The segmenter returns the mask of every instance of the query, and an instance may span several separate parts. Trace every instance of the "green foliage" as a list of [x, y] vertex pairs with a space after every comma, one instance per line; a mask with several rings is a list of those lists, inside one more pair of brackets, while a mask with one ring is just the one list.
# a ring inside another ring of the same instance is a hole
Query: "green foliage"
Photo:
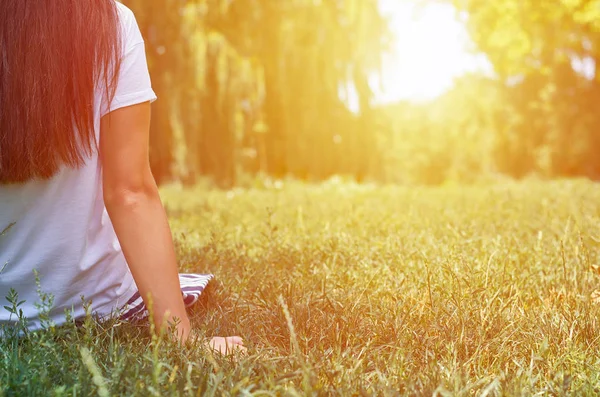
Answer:
[[[485, 54], [493, 65], [501, 87], [505, 90], [504, 101], [498, 104], [506, 109], [507, 117], [503, 125], [496, 129], [496, 153], [500, 172], [519, 177], [532, 172], [548, 176], [585, 176], [597, 179], [600, 174], [600, 161], [598, 156], [600, 117], [594, 106], [600, 99], [600, 31], [600, 2], [593, 0], [566, 0], [547, 2], [532, 0], [503, 0], [499, 1], [467, 0], [452, 0], [458, 10], [466, 13], [465, 20], [477, 49]], [[586, 71], [580, 66], [584, 63], [588, 65]]]
[[[423, 184], [494, 179], [499, 175], [522, 178], [532, 174], [547, 177], [583, 176], [600, 179], [600, 156], [595, 155], [600, 147], [600, 114], [593, 105], [600, 101], [599, 72], [600, 44], [599, 3], [595, 0], [527, 1], [438, 0], [452, 3], [461, 14], [477, 50], [487, 56], [494, 68], [495, 78], [472, 75], [459, 79], [454, 90], [426, 105], [375, 106], [371, 81], [380, 74], [382, 55], [392, 47], [386, 19], [380, 13], [377, 0], [310, 1], [252, 0], [125, 0], [137, 15], [145, 38], [153, 84], [161, 100], [155, 104], [151, 134], [151, 163], [159, 184], [174, 180], [190, 185], [208, 176], [221, 188], [229, 188], [261, 174], [277, 178], [289, 176], [305, 180], [322, 180], [336, 174], [349, 175], [358, 180], [394, 181]], [[360, 110], [354, 113], [348, 109], [347, 98], [355, 93]], [[580, 67], [585, 62], [588, 66], [585, 75]]]
[[[162, 190], [172, 224], [182, 271], [211, 272], [218, 276], [192, 315], [199, 341], [183, 349], [162, 337], [151, 338], [147, 324], [128, 324], [112, 321], [99, 325], [89, 316], [78, 329], [72, 324], [44, 331], [0, 339], [0, 388], [4, 395], [239, 395], [244, 394], [315, 395], [597, 395], [600, 390], [598, 333], [600, 308], [591, 297], [598, 284], [600, 201], [600, 187], [587, 181], [514, 183], [495, 185], [404, 188], [331, 182], [310, 186], [284, 181], [268, 187], [225, 191], [206, 189], [183, 190], [173, 185]], [[235, 361], [211, 356], [200, 347], [205, 335], [243, 335], [250, 354]]]
[[426, 103], [416, 104], [407, 101], [388, 105], [378, 110], [388, 126], [379, 149], [382, 153], [385, 170], [381, 178], [390, 182], [413, 185], [418, 184], [435, 185], [460, 182], [467, 183], [496, 180], [500, 179], [504, 158], [502, 151], [503, 138], [509, 133], [505, 122], [510, 121], [510, 114], [506, 111], [504, 91], [495, 80], [476, 75], [467, 75], [455, 82], [455, 87], [441, 97]]
[[[242, 172], [320, 178], [339, 172], [368, 173], [371, 159], [377, 155], [369, 130], [364, 124], [369, 118], [373, 94], [367, 79], [379, 71], [382, 53], [389, 45], [386, 23], [379, 13], [377, 0], [310, 1], [200, 0], [193, 1], [155, 0], [127, 0], [123, 2], [134, 10], [145, 37], [153, 84], [160, 99], [155, 106], [152, 129], [151, 152], [153, 171], [159, 182], [175, 179], [191, 184], [201, 176], [210, 176], [222, 187], [234, 186]], [[355, 87], [361, 104], [361, 116], [352, 115], [341, 97], [341, 87]], [[352, 153], [352, 161], [344, 159], [343, 154]]]

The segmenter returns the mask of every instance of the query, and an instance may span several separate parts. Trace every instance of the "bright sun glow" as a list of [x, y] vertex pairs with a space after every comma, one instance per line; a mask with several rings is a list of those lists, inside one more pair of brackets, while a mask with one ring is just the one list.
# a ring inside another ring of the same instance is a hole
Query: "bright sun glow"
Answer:
[[383, 92], [379, 92], [378, 102], [388, 102], [403, 99], [418, 101], [433, 99], [452, 87], [454, 78], [470, 71], [490, 72], [491, 68], [485, 57], [469, 52], [472, 46], [464, 25], [456, 20], [454, 8], [450, 5], [440, 4], [419, 5], [417, 0], [381, 0], [381, 10], [391, 18], [391, 26], [396, 37], [395, 52], [386, 56], [383, 78]]

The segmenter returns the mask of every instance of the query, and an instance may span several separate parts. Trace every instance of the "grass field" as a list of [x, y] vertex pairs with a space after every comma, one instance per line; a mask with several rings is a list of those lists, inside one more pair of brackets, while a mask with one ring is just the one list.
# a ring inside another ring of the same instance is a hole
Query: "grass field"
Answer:
[[212, 272], [218, 276], [193, 314], [198, 335], [242, 334], [250, 353], [236, 361], [213, 357], [197, 347], [178, 349], [173, 343], [150, 337], [146, 328], [116, 323], [97, 325], [89, 319], [79, 330], [71, 326], [0, 341], [0, 380], [4, 395], [423, 395], [592, 395], [600, 393], [600, 306], [593, 302], [600, 280], [596, 268], [600, 254], [600, 185], [582, 181], [513, 183], [483, 187], [402, 188], [330, 183], [316, 186], [290, 184], [264, 189], [223, 192], [203, 189], [189, 190], [167, 187], [162, 190], [174, 232], [182, 272]]

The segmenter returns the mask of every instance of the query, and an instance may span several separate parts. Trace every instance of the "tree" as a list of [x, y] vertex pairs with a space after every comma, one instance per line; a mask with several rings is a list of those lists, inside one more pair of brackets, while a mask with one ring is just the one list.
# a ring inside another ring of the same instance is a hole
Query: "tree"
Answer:
[[[529, 171], [538, 171], [550, 176], [559, 175], [567, 176], [582, 175], [597, 177], [600, 173], [600, 161], [595, 153], [600, 149], [599, 140], [600, 114], [589, 106], [600, 98], [600, 2], [596, 0], [562, 0], [551, 2], [542, 2], [535, 0], [452, 0], [458, 10], [467, 13], [466, 23], [477, 48], [488, 56], [500, 80], [505, 86], [510, 110], [513, 114], [499, 142], [497, 153], [504, 170], [518, 177]], [[582, 64], [593, 65], [586, 70], [581, 69]]]
[[[175, 176], [193, 182], [198, 175], [210, 175], [225, 188], [235, 183], [246, 153], [253, 153], [257, 159], [251, 170], [279, 176], [289, 174], [299, 177], [322, 178], [337, 172], [374, 173], [374, 158], [378, 157], [375, 137], [370, 134], [372, 90], [367, 82], [380, 68], [381, 55], [390, 41], [385, 21], [379, 14], [377, 0], [297, 0], [291, 1], [269, 0], [197, 0], [193, 1], [155, 0], [151, 1], [127, 0], [126, 4], [133, 8], [145, 33], [154, 85], [162, 102], [155, 107], [152, 138], [153, 169], [162, 181]], [[349, 85], [355, 88], [360, 99], [361, 109], [359, 116], [351, 113], [342, 98], [340, 89]], [[345, 160], [350, 152], [354, 161]]]

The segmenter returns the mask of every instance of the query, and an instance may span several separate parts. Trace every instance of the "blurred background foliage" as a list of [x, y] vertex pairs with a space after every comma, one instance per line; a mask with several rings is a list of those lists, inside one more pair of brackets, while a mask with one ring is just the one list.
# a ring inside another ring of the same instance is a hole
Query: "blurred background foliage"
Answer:
[[[340, 174], [353, 179], [415, 184], [439, 184], [451, 181], [470, 182], [508, 177], [600, 177], [600, 113], [596, 109], [600, 101], [600, 0], [559, 0], [547, 3], [536, 0], [429, 0], [452, 4], [467, 27], [476, 49], [486, 55], [493, 67], [493, 75], [469, 74], [456, 80], [454, 88], [435, 100], [424, 103], [378, 103], [373, 82], [382, 74], [382, 59], [394, 44], [388, 21], [381, 13], [377, 0], [123, 0], [135, 13], [145, 38], [153, 85], [160, 99], [154, 106], [151, 136], [151, 163], [157, 182], [180, 181], [188, 185], [207, 177], [223, 188], [247, 183], [259, 177], [291, 177], [306, 180], [319, 180]], [[356, 107], [349, 106], [350, 98], [355, 98]]]

